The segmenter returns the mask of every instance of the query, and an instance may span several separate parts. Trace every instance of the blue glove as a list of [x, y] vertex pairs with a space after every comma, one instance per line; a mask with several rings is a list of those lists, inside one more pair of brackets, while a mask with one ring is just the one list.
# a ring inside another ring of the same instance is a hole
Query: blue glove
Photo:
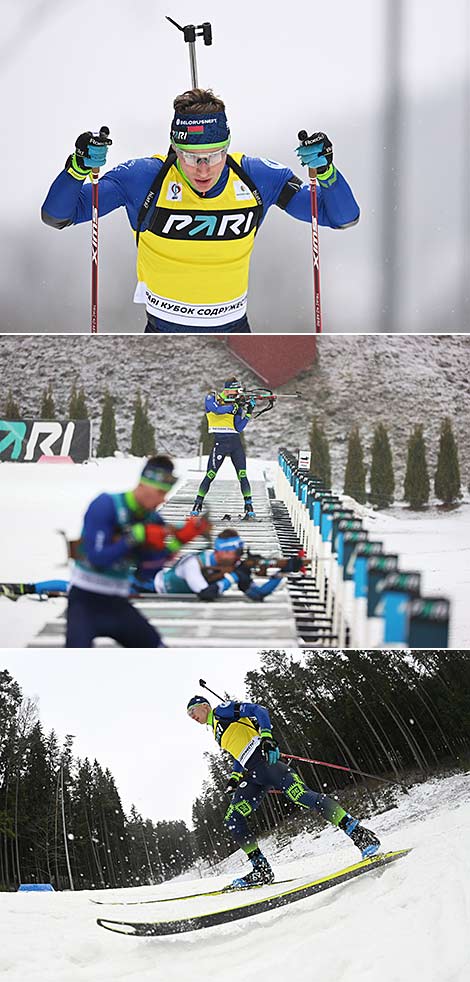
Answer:
[[266, 761], [269, 765], [273, 765], [277, 763], [280, 757], [280, 750], [270, 731], [262, 730], [260, 735], [261, 737], [260, 749]]
[[256, 398], [252, 396], [253, 397], [250, 397], [248, 404], [248, 411], [252, 411], [255, 408], [256, 404]]
[[81, 134], [77, 139], [75, 145], [75, 152], [71, 158], [67, 161], [66, 168], [71, 175], [82, 180], [86, 178], [92, 169], [98, 169], [105, 165], [109, 146], [112, 145], [112, 141], [109, 137], [109, 129], [106, 125], [100, 128], [99, 134], [94, 134], [90, 131]]
[[317, 170], [320, 175], [326, 172], [332, 166], [333, 156], [333, 148], [331, 142], [325, 133], [319, 132], [305, 138], [296, 150], [298, 156], [302, 165]]

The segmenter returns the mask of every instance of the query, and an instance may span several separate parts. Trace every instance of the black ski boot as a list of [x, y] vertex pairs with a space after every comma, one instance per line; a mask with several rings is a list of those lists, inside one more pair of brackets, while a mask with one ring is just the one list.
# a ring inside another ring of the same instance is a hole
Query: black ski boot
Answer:
[[347, 814], [339, 823], [339, 827], [342, 828], [361, 852], [363, 859], [367, 859], [374, 855], [380, 848], [380, 841], [372, 831], [360, 825], [358, 820]]
[[245, 521], [256, 520], [256, 516], [251, 499], [246, 499], [245, 503], [244, 514], [242, 520]]
[[274, 874], [272, 869], [266, 858], [258, 851], [257, 857], [249, 857], [253, 865], [253, 869], [247, 875], [232, 882], [231, 888], [236, 889], [244, 889], [274, 882]]
[[201, 514], [204, 500], [202, 496], [197, 495], [192, 509], [189, 516], [197, 516]]

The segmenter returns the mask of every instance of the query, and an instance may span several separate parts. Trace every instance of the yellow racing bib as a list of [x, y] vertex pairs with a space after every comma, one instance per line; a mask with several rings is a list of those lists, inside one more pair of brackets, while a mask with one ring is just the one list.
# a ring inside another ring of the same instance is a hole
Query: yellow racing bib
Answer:
[[[209, 198], [199, 196], [182, 177], [175, 163], [165, 176], [147, 229], [141, 233], [138, 241], [137, 264], [138, 283], [134, 300], [145, 303], [148, 312], [164, 320], [190, 327], [222, 326], [239, 319], [246, 313], [249, 267], [256, 229], [259, 223], [262, 209], [251, 190], [231, 167], [225, 188], [218, 196]], [[231, 155], [239, 165], [243, 154]]]

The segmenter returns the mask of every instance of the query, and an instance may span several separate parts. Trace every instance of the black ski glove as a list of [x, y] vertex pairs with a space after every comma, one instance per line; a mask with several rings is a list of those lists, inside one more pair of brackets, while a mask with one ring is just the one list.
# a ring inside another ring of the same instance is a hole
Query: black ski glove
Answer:
[[305, 559], [298, 556], [292, 556], [288, 561], [285, 566], [283, 571], [289, 573], [295, 572], [299, 572], [302, 568], [305, 562]]
[[243, 776], [240, 772], [233, 772], [230, 776], [226, 786], [223, 792], [230, 794], [234, 793], [238, 788], [241, 780]]
[[238, 589], [242, 592], [246, 593], [250, 587], [252, 583], [252, 579], [250, 571], [241, 563], [235, 568], [235, 573], [237, 577], [238, 585]]
[[98, 169], [105, 165], [108, 147], [112, 145], [112, 141], [109, 137], [109, 128], [103, 125], [100, 130], [99, 134], [93, 134], [90, 130], [80, 134], [76, 141], [74, 154], [69, 157], [66, 163], [66, 170], [74, 177], [79, 180], [84, 180], [90, 173], [91, 169]]
[[217, 583], [218, 582], [214, 582], [202, 590], [198, 594], [198, 599], [205, 602], [210, 602], [214, 601], [218, 598], [219, 594]]
[[280, 750], [278, 744], [269, 731], [261, 731], [260, 751], [269, 765], [276, 764], [280, 757]]

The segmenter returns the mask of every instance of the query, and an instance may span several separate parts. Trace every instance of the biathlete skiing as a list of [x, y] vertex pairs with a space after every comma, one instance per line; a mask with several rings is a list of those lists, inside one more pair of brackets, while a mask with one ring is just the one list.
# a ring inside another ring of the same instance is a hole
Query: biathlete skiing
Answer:
[[160, 551], [162, 560], [177, 553], [183, 545], [202, 535], [209, 534], [210, 524], [204, 516], [189, 518], [181, 528], [167, 525], [156, 510], [163, 502], [176, 481], [172, 460], [164, 454], [147, 459], [138, 483], [133, 490], [115, 494], [102, 493], [92, 501], [86, 513], [80, 538], [73, 546], [73, 562], [68, 600], [66, 648], [89, 647], [99, 637], [112, 638], [125, 647], [164, 647], [159, 633], [129, 602], [132, 585], [132, 571], [136, 564], [136, 557], [140, 557], [141, 568], [145, 568], [145, 561], [155, 565], [155, 551]]
[[248, 520], [256, 518], [253, 508], [251, 487], [247, 475], [245, 453], [240, 435], [251, 420], [256, 400], [251, 398], [245, 407], [241, 407], [238, 401], [244, 389], [238, 380], [232, 378], [225, 382], [224, 388], [218, 393], [209, 393], [205, 399], [205, 409], [209, 433], [214, 437], [213, 447], [209, 455], [206, 474], [200, 486], [191, 512], [193, 516], [199, 514], [203, 508], [204, 500], [218, 471], [226, 457], [230, 457], [236, 472], [244, 502], [244, 518]]
[[339, 828], [349, 837], [361, 852], [363, 859], [373, 856], [380, 849], [380, 842], [373, 832], [365, 828], [333, 799], [306, 786], [297, 773], [280, 760], [280, 749], [274, 738], [268, 710], [260, 705], [243, 702], [228, 701], [213, 708], [204, 695], [194, 695], [187, 704], [187, 711], [190, 717], [199, 723], [210, 727], [219, 746], [233, 758], [233, 768], [225, 791], [233, 796], [225, 816], [225, 823], [238, 845], [245, 853], [252, 865], [251, 871], [233, 882], [233, 888], [247, 888], [274, 881], [274, 873], [268, 861], [261, 851], [257, 841], [250, 831], [247, 820], [259, 806], [269, 789], [281, 791], [288, 800], [300, 807], [316, 811], [327, 821]]
[[[295, 219], [311, 223], [310, 188], [285, 165], [237, 152], [228, 154], [231, 138], [224, 102], [209, 89], [193, 88], [175, 98], [168, 153], [128, 161], [107, 172], [99, 181], [99, 211], [102, 216], [124, 206], [137, 243], [137, 285], [133, 301], [145, 305], [147, 317], [145, 333], [251, 333], [246, 311], [250, 260], [255, 237], [270, 207], [276, 205]], [[102, 135], [88, 131], [79, 135], [63, 170], [53, 182], [42, 207], [42, 221], [58, 230], [92, 220], [92, 186], [86, 179], [105, 165], [110, 141], [102, 128]], [[316, 171], [318, 190], [318, 223], [333, 229], [345, 229], [359, 222], [359, 207], [348, 184], [333, 162], [333, 146], [326, 133], [318, 132], [309, 139], [309, 146], [299, 145], [296, 152], [302, 165]]]

